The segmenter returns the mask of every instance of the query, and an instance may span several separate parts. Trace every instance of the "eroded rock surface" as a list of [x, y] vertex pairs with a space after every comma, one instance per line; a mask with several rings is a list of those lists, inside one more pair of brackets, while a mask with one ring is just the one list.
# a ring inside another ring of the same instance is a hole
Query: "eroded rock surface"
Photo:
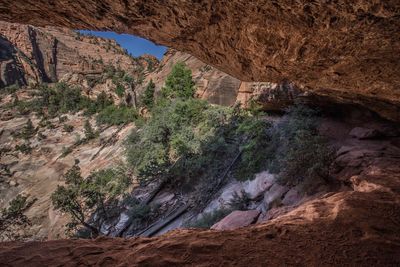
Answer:
[[357, 102], [392, 119], [400, 120], [398, 106], [400, 99], [400, 44], [399, 40], [400, 16], [400, 2], [396, 0], [380, 1], [344, 1], [311, 1], [250, 1], [245, 0], [225, 1], [158, 1], [154, 0], [122, 1], [105, 0], [97, 1], [75, 1], [63, 0], [50, 2], [43, 0], [2, 0], [0, 7], [0, 19], [9, 21], [39, 25], [65, 26], [71, 28], [100, 29], [135, 34], [191, 54], [243, 81], [258, 81], [279, 82], [284, 78], [296, 83], [306, 92], [330, 97], [336, 101]]

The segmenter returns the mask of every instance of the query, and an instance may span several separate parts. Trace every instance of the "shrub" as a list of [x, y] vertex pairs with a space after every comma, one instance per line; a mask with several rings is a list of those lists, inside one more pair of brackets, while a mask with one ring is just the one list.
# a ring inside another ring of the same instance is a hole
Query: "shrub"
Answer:
[[125, 88], [122, 84], [118, 83], [117, 87], [116, 85], [115, 93], [121, 98], [125, 95]]
[[128, 123], [134, 122], [137, 117], [138, 119], [138, 115], [137, 112], [134, 108], [125, 106], [122, 106], [118, 107], [113, 105], [107, 107], [98, 114], [96, 118], [97, 123], [101, 125], [101, 124], [114, 125], [120, 125]]
[[232, 197], [228, 203], [228, 205], [229, 209], [233, 211], [236, 210], [247, 210], [247, 208], [251, 201], [249, 195], [243, 190], [239, 193], [235, 191]]
[[270, 153], [275, 156], [270, 160], [270, 170], [275, 173], [279, 173], [278, 178], [281, 183], [293, 186], [303, 182], [307, 182], [320, 179], [327, 180], [329, 176], [329, 168], [334, 158], [334, 151], [329, 145], [326, 139], [318, 134], [317, 125], [317, 119], [316, 112], [303, 106], [297, 105], [289, 109], [286, 118], [272, 129], [271, 134], [271, 140]]
[[63, 130], [68, 133], [69, 133], [73, 132], [74, 128], [74, 127], [73, 125], [65, 124], [63, 126]]
[[30, 154], [32, 152], [32, 148], [29, 143], [25, 143], [21, 145], [16, 145], [15, 150], [18, 151], [19, 151], [24, 154]]
[[63, 146], [62, 151], [61, 157], [65, 157], [74, 151], [73, 150], [71, 147], [64, 147]]
[[92, 127], [91, 122], [90, 124], [89, 120], [86, 120], [84, 126], [84, 132], [86, 141], [92, 140], [92, 139], [96, 138], [98, 134], [95, 131]]
[[34, 136], [37, 132], [37, 129], [34, 127], [32, 122], [29, 118], [25, 125], [19, 133], [15, 133], [14, 136], [17, 137], [24, 138], [22, 139], [28, 140]]
[[270, 155], [268, 150], [270, 141], [269, 132], [271, 124], [263, 119], [251, 116], [243, 116], [237, 128], [237, 135], [241, 137], [241, 147], [242, 153], [241, 158], [235, 169], [235, 177], [239, 180], [244, 180], [253, 179], [255, 174], [265, 169]]

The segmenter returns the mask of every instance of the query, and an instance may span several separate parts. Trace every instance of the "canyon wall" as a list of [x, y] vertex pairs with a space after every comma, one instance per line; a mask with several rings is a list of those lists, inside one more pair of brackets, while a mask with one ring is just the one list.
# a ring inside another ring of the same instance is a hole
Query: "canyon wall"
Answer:
[[211, 65], [243, 81], [258, 81], [279, 82], [285, 79], [295, 82], [305, 93], [331, 97], [333, 101], [350, 103], [356, 102], [371, 109], [392, 120], [400, 120], [398, 107], [400, 100], [400, 31], [400, 2], [396, 0], [380, 1], [367, 0], [311, 1], [304, 0], [262, 1], [227, 0], [219, 1], [203, 0], [199, 1], [153, 0], [121, 1], [103, 0], [75, 1], [63, 0], [50, 2], [43, 0], [0, 0], [0, 20], [25, 23], [41, 26], [63, 26], [75, 29], [87, 29], [110, 30], [138, 35], [191, 54]]
[[15, 84], [23, 85], [58, 82], [63, 79], [67, 79], [71, 80], [71, 75], [91, 76], [95, 78], [104, 72], [105, 68], [110, 65], [122, 69], [133, 76], [137, 76], [141, 72], [141, 68], [146, 70], [149, 61], [152, 61], [154, 65], [158, 65], [158, 61], [155, 57], [149, 56], [134, 58], [129, 56], [127, 52], [113, 40], [87, 35], [82, 35], [77, 32], [63, 28], [48, 27], [44, 28], [26, 25], [2, 22], [0, 20], [0, 42], [2, 53], [0, 60], [0, 87], [3, 87]]

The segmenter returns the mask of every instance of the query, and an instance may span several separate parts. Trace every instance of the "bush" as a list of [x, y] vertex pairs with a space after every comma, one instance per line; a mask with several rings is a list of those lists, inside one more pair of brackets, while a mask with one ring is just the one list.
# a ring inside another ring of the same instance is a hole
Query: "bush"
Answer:
[[122, 106], [118, 107], [113, 105], [107, 107], [103, 110], [97, 115], [96, 120], [99, 125], [103, 124], [112, 125], [120, 125], [130, 123], [135, 121], [138, 117], [137, 111], [134, 108], [125, 106]]
[[279, 181], [283, 184], [294, 186], [303, 182], [308, 182], [322, 179], [326, 181], [329, 177], [329, 168], [334, 159], [335, 152], [329, 145], [326, 139], [318, 134], [317, 125], [317, 116], [316, 112], [303, 106], [297, 105], [289, 109], [286, 118], [272, 129], [271, 134], [271, 139], [270, 154], [274, 155], [270, 160], [269, 166], [271, 171], [278, 174]]
[[21, 145], [16, 145], [15, 150], [27, 155], [28, 153], [29, 155], [32, 151], [32, 148], [29, 143], [25, 143]]
[[74, 151], [73, 150], [71, 147], [64, 147], [63, 146], [62, 151], [61, 157], [65, 157]]
[[69, 133], [73, 132], [74, 128], [74, 127], [73, 125], [65, 124], [63, 126], [63, 130], [68, 133]]
[[125, 89], [123, 85], [119, 83], [116, 87], [115, 92], [121, 99], [125, 94]]
[[90, 120], [86, 120], [84, 125], [84, 129], [85, 139], [87, 141], [91, 140], [97, 137], [98, 135], [92, 127], [92, 126], [89, 121]]
[[28, 119], [27, 123], [26, 121], [26, 124], [19, 133], [15, 133], [14, 136], [17, 137], [22, 138], [26, 140], [28, 140], [34, 136], [37, 132], [37, 129], [34, 127], [32, 122], [31, 119]]

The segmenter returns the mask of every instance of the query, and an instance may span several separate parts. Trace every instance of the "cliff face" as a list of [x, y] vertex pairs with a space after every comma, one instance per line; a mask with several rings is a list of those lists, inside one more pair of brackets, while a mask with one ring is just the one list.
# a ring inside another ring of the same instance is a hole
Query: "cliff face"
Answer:
[[304, 0], [296, 1], [287, 0], [279, 1], [211, 1], [207, 0], [195, 1], [115, 1], [109, 0], [93, 1], [77, 1], [61, 0], [50, 3], [44, 0], [1, 0], [0, 19], [43, 26], [48, 25], [90, 29], [108, 29], [120, 32], [135, 34], [191, 54], [227, 73], [244, 81], [257, 81], [280, 82], [283, 78], [294, 82], [305, 92], [329, 97], [338, 102], [357, 102], [373, 110], [390, 119], [399, 120], [400, 78], [400, 44], [399, 40], [400, 16], [400, 4], [398, 0], [378, 1], [308, 1]]
[[81, 35], [71, 30], [60, 28], [49, 27], [43, 28], [25, 25], [0, 22], [0, 44], [3, 52], [0, 61], [1, 70], [0, 74], [1, 80], [0, 86], [2, 87], [18, 83], [21, 85], [56, 82], [63, 79], [66, 79], [73, 74], [78, 75], [94, 75], [103, 73], [104, 69], [108, 65], [123, 69], [128, 73], [134, 76], [140, 72], [140, 68], [147, 68], [148, 61], [152, 61], [155, 66], [158, 62], [156, 58], [148, 56], [141, 58], [135, 59], [131, 57], [113, 40], [90, 36]]
[[262, 82], [244, 82], [205, 63], [193, 56], [183, 52], [177, 51], [173, 49], [169, 49], [164, 56], [157, 69], [147, 75], [144, 84], [145, 86], [151, 79], [156, 84], [156, 91], [161, 90], [167, 77], [176, 63], [183, 62], [187, 67], [191, 69], [193, 78], [197, 89], [196, 93], [197, 97], [206, 100], [210, 103], [227, 106], [231, 106], [236, 103], [240, 103], [244, 106], [248, 106], [251, 100], [253, 100], [262, 106], [265, 110], [272, 111], [278, 111], [285, 108], [294, 101], [294, 98], [300, 94], [299, 89], [291, 83], [285, 82], [280, 83]]

